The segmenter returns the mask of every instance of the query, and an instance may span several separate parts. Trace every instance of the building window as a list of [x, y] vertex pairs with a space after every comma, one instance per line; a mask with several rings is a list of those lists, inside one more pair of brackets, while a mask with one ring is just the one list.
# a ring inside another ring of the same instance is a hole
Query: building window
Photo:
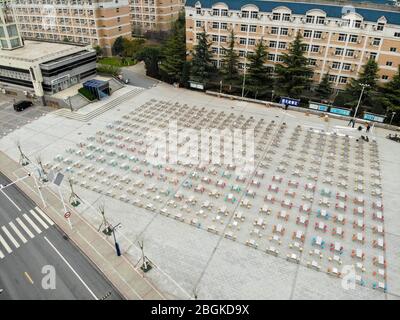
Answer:
[[276, 58], [276, 62], [283, 62], [283, 56], [281, 55], [277, 55]]
[[354, 50], [350, 49], [347, 49], [346, 52], [345, 56], [348, 57], [353, 57], [354, 55]]
[[339, 62], [335, 62], [337, 61], [333, 62], [331, 68], [334, 69], [340, 69], [341, 63]]
[[342, 76], [339, 78], [339, 83], [342, 84], [346, 84], [348, 80], [348, 77]]
[[212, 24], [212, 28], [215, 29], [219, 29], [219, 23], [217, 22], [213, 22]]
[[282, 35], [286, 35], [284, 36], [288, 35], [288, 28], [281, 28], [280, 33]]
[[246, 55], [246, 51], [242, 50], [239, 50], [239, 56], [242, 57], [246, 57], [247, 53]]
[[227, 30], [227, 23], [221, 23], [220, 25], [220, 29], [225, 30]]
[[256, 32], [257, 30], [257, 26], [255, 25], [250, 25], [249, 28], [249, 32]]
[[329, 75], [329, 79], [328, 77], [329, 81], [330, 82], [336, 82], [337, 78], [337, 75]]
[[388, 80], [389, 77], [386, 75], [382, 75], [382, 80]]
[[395, 47], [391, 47], [390, 50], [390, 52], [396, 52], [397, 50], [397, 48]]
[[361, 26], [362, 21], [360, 20], [355, 20], [354, 23], [354, 28], [360, 28]]
[[308, 59], [308, 64], [312, 66], [316, 66], [317, 62], [317, 60], [315, 59], [310, 59], [312, 58]]
[[321, 39], [322, 37], [322, 31], [314, 31], [314, 33], [313, 37], [316, 39]]
[[241, 27], [240, 31], [241, 29], [241, 32], [247, 32], [248, 28], [248, 26], [247, 25], [243, 25], [242, 23]]
[[304, 52], [308, 52], [310, 48], [310, 45], [308, 44], [303, 44], [302, 49]]
[[371, 52], [369, 55], [369, 59], [376, 60], [377, 56], [377, 53], [375, 52]]
[[340, 35], [339, 33], [338, 41], [345, 42], [347, 39], [347, 34], [345, 34], [341, 33]]
[[218, 42], [218, 35], [212, 35], [212, 41], [214, 42]]
[[258, 17], [258, 12], [256, 11], [252, 11], [251, 14], [251, 18], [253, 19], [257, 19]]
[[202, 21], [196, 21], [196, 27], [198, 28], [202, 27]]
[[318, 16], [316, 20], [316, 23], [319, 24], [324, 24], [325, 22], [325, 17], [319, 16]]
[[304, 32], [303, 37], [306, 38], [311, 38], [312, 34], [312, 30], [304, 30]]
[[277, 27], [272, 27], [271, 30], [271, 34], [278, 34], [279, 28]]
[[201, 8], [197, 7], [196, 10], [196, 14], [201, 14]]
[[351, 69], [351, 64], [347, 63], [343, 63], [342, 68], [344, 71], [350, 71]]
[[350, 35], [349, 38], [349, 42], [356, 43], [358, 40], [358, 36], [356, 35]]
[[227, 37], [225, 36], [220, 36], [220, 42], [226, 43], [225, 42], [227, 41]]
[[213, 16], [219, 16], [220, 14], [220, 10], [218, 9], [213, 9]]
[[381, 41], [381, 39], [379, 38], [374, 38], [372, 42], [372, 45], [377, 46], [379, 46]]
[[249, 18], [249, 11], [242, 11], [241, 14], [242, 18]]
[[267, 60], [270, 61], [275, 61], [275, 54], [268, 54]]
[[290, 21], [290, 14], [286, 13], [285, 12], [282, 16], [282, 20], [285, 21]]
[[384, 27], [384, 24], [382, 23], [378, 23], [377, 27], [377, 31], [383, 31]]
[[281, 14], [279, 13], [273, 13], [272, 20], [277, 21], [281, 19]]
[[280, 49], [286, 49], [286, 42], [279, 42], [278, 47]]
[[320, 48], [320, 46], [316, 45], [312, 45], [311, 48], [311, 52], [316, 53], [318, 53]]
[[313, 16], [306, 16], [306, 23], [311, 23], [309, 24], [314, 23], [315, 17]]
[[394, 37], [399, 37], [400, 39], [400, 32], [395, 32], [394, 35]]
[[228, 16], [228, 10], [226, 9], [221, 9], [221, 16]]
[[270, 41], [269, 43], [269, 47], [272, 48], [276, 48], [277, 46], [277, 41]]
[[239, 44], [242, 45], [246, 45], [247, 41], [247, 39], [245, 38], [240, 38], [239, 40]]
[[250, 39], [252, 38], [248, 39], [248, 45], [255, 45], [256, 40], [254, 39]]
[[211, 50], [213, 54], [218, 54], [218, 48], [216, 47], [212, 47]]
[[336, 48], [335, 51], [335, 55], [340, 56], [342, 56], [344, 52], [344, 49], [342, 48]]
[[393, 64], [393, 62], [391, 61], [387, 61], [386, 64], [386, 66], [392, 66]]

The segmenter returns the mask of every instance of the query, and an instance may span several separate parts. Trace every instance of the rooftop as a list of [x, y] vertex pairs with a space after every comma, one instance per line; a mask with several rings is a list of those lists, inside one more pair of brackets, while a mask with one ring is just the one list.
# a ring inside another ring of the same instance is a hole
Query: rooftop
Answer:
[[186, 0], [186, 6], [193, 6], [198, 2], [200, 2], [204, 8], [209, 8], [218, 3], [226, 3], [230, 9], [236, 10], [240, 10], [241, 7], [248, 4], [254, 4], [263, 12], [270, 12], [275, 8], [279, 6], [286, 6], [295, 14], [304, 15], [308, 11], [312, 9], [320, 9], [326, 12], [328, 17], [341, 18], [343, 13], [343, 7], [346, 5], [351, 5], [355, 7], [355, 11], [364, 17], [365, 21], [375, 22], [384, 15], [388, 22], [388, 23], [398, 25], [400, 24], [400, 6], [391, 5], [395, 2], [391, 0], [303, 0], [299, 1], [291, 0], [284, 0], [280, 1], [270, 0]]
[[13, 60], [18, 60], [22, 62], [33, 63], [38, 62], [40, 63], [49, 61], [68, 55], [73, 54], [79, 51], [84, 50], [85, 47], [78, 46], [74, 45], [55, 43], [48, 42], [30, 41], [26, 40], [28, 41], [24, 41], [25, 45], [24, 47], [10, 51], [6, 50], [0, 50], [0, 59]]

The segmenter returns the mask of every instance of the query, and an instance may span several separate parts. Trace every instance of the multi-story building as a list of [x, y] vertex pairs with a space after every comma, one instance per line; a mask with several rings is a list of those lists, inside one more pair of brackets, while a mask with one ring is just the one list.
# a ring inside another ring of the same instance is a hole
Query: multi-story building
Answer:
[[324, 74], [329, 73], [330, 80], [337, 89], [343, 89], [350, 79], [356, 77], [364, 64], [372, 58], [378, 62], [380, 82], [388, 82], [397, 71], [400, 63], [400, 7], [396, 6], [396, 2], [391, 0], [371, 0], [367, 3], [360, 1], [308, 0], [297, 1], [287, 0], [282, 1], [252, 0], [227, 0], [223, 2], [211, 0], [188, 0], [186, 4], [186, 28], [187, 48], [190, 53], [196, 43], [197, 35], [205, 30], [212, 44], [213, 63], [219, 67], [232, 29], [235, 35], [235, 47], [240, 57], [239, 67], [244, 70], [247, 62], [246, 56], [253, 51], [257, 42], [263, 40], [268, 48], [268, 65], [273, 69], [275, 65], [281, 62], [281, 58], [299, 31], [303, 37], [305, 54], [314, 68], [313, 81], [320, 82]]
[[132, 26], [134, 34], [142, 34], [148, 31], [166, 31], [170, 30], [173, 22], [177, 19], [179, 12], [183, 10], [184, 6], [184, 0], [130, 0], [130, 5]]
[[184, 6], [183, 0], [9, 0], [14, 10], [22, 37], [26, 39], [42, 41], [61, 42], [67, 42], [77, 44], [90, 44], [94, 46], [98, 45], [110, 53], [113, 42], [120, 36], [129, 37], [134, 33], [144, 33], [148, 31], [168, 31]]

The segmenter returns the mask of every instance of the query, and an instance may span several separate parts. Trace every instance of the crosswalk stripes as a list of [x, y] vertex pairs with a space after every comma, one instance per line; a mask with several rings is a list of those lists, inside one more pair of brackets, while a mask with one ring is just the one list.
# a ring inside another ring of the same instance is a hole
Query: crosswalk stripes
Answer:
[[26, 235], [31, 239], [35, 238], [36, 234], [41, 234], [43, 229], [45, 230], [54, 225], [54, 223], [40, 208], [36, 207], [29, 210], [29, 216], [27, 213], [23, 213], [21, 217], [17, 217], [15, 221], [9, 222], [7, 226], [5, 225], [0, 227], [0, 260], [5, 258], [6, 253], [10, 254], [14, 251], [12, 250], [11, 245], [18, 249], [22, 245], [28, 242]]
[[38, 207], [35, 207], [35, 210], [45, 219], [48, 224], [52, 226], [53, 224], [54, 226], [54, 222]]
[[23, 214], [23, 216], [25, 219], [32, 227], [39, 235], [42, 231], [31, 219], [27, 214]]
[[15, 247], [15, 248], [19, 248], [20, 246], [19, 244], [11, 234], [5, 226], [2, 226], [2, 229], [4, 233], [10, 240]]
[[10, 222], [9, 224], [11, 228], [14, 232], [21, 240], [24, 244], [28, 242], [27, 241], [25, 237], [19, 230], [15, 225], [13, 222]]
[[28, 235], [32, 240], [35, 236], [30, 230], [31, 229], [28, 229], [24, 222], [19, 218], [15, 219], [22, 228]]
[[12, 253], [12, 250], [8, 244], [0, 234], [0, 242], [4, 248], [8, 253]]
[[34, 218], [46, 229], [48, 229], [48, 225], [32, 210], [29, 210], [29, 211]]

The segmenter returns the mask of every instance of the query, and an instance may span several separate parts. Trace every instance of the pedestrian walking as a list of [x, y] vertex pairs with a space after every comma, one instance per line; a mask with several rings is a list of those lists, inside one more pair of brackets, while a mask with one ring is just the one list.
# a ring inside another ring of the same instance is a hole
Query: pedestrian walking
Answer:
[[348, 126], [352, 125], [353, 121], [353, 119], [351, 118], [348, 123]]
[[366, 127], [366, 132], [368, 133], [370, 131], [371, 127], [370, 123], [368, 123]]

